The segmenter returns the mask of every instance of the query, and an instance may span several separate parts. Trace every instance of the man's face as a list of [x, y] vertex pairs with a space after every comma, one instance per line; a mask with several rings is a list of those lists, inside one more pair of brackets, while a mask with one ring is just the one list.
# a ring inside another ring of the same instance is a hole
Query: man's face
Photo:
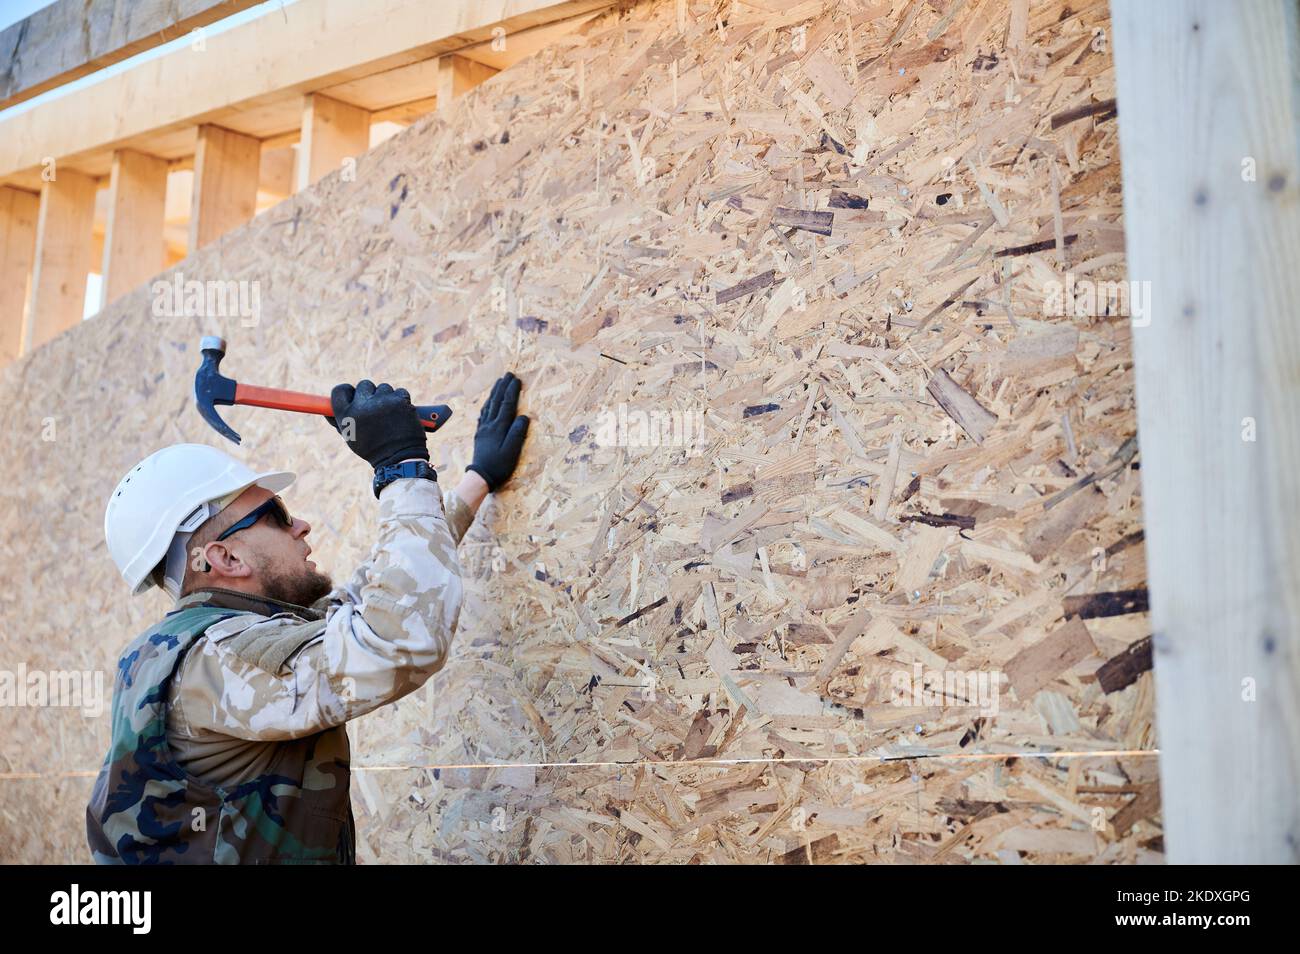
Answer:
[[[212, 568], [206, 576], [211, 585], [227, 585], [234, 579], [246, 580], [252, 591], [268, 598], [307, 607], [331, 591], [332, 582], [329, 576], [319, 572], [314, 561], [308, 559], [312, 549], [305, 539], [311, 528], [306, 521], [291, 517], [291, 526], [285, 527], [273, 512], [267, 512], [251, 526], [239, 530], [219, 542], [213, 541], [203, 548]], [[275, 495], [262, 487], [254, 486], [246, 490], [221, 513], [224, 527], [232, 526]]]

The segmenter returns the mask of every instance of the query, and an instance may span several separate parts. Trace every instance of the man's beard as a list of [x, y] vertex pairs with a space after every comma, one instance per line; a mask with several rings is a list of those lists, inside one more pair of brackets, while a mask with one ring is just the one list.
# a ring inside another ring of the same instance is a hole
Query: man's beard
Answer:
[[317, 571], [308, 570], [295, 574], [280, 573], [270, 568], [265, 568], [260, 571], [262, 586], [262, 595], [270, 599], [303, 607], [308, 607], [329, 594], [333, 588], [333, 582], [329, 576]]

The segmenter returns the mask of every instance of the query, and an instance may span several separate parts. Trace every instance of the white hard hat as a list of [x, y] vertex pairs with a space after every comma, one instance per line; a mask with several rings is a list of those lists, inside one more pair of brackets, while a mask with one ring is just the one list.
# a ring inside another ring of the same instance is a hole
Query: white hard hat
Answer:
[[135, 596], [153, 584], [150, 575], [167, 554], [178, 532], [190, 533], [220, 509], [207, 505], [224, 497], [227, 503], [248, 487], [258, 485], [276, 494], [289, 486], [297, 476], [291, 472], [256, 472], [221, 450], [201, 444], [176, 444], [152, 453], [122, 478], [106, 506], [104, 529], [109, 552]]

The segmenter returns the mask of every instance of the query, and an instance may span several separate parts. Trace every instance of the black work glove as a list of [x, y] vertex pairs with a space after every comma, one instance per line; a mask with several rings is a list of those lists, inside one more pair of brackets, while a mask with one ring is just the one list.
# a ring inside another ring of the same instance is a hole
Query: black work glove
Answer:
[[481, 410], [474, 441], [473, 460], [465, 469], [479, 474], [494, 492], [509, 480], [516, 467], [529, 425], [529, 417], [516, 414], [521, 382], [510, 372], [497, 380]]
[[409, 394], [404, 388], [395, 389], [383, 382], [376, 387], [370, 380], [362, 380], [357, 385], [339, 384], [332, 389], [330, 397], [334, 416], [326, 418], [344, 437], [352, 451], [376, 468], [415, 458], [429, 460], [426, 442], [426, 432], [411, 402]]

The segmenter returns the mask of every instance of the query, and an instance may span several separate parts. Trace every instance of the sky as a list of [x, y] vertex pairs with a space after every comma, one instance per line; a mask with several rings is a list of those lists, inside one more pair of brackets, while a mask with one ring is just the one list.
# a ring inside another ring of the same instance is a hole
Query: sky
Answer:
[[45, 0], [0, 0], [0, 30], [28, 16], [34, 11], [48, 4]]

